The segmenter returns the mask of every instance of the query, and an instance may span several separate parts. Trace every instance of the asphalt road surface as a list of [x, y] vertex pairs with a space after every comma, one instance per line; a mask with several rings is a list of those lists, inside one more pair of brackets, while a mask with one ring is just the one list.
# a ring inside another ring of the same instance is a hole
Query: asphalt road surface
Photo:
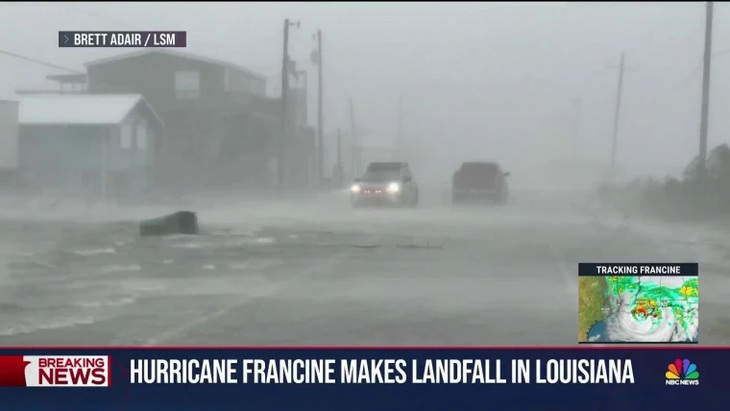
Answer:
[[[135, 216], [125, 211], [96, 212], [106, 218], [92, 218], [93, 212], [77, 212], [71, 223], [67, 215], [39, 220], [17, 215], [0, 218], [0, 345], [472, 345], [573, 345], [577, 343], [577, 262], [701, 261], [701, 345], [730, 345], [730, 267], [728, 242], [691, 238], [693, 234], [638, 228], [620, 218], [609, 220], [576, 205], [575, 197], [532, 194], [515, 195], [509, 205], [486, 207], [452, 207], [433, 197], [417, 210], [350, 210], [344, 196], [259, 201], [227, 199], [219, 204], [197, 205], [203, 235], [139, 238]], [[148, 217], [163, 210], [144, 210]]]

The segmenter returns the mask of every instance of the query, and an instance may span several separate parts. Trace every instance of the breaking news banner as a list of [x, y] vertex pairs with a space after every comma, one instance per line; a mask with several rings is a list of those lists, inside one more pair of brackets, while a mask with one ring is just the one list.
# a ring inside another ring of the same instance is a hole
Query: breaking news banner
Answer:
[[0, 408], [31, 410], [95, 410], [116, 407], [133, 410], [157, 410], [250, 409], [259, 411], [290, 409], [343, 410], [496, 410], [571, 409], [594, 410], [643, 410], [666, 409], [690, 402], [695, 410], [724, 409], [727, 387], [725, 366], [730, 362], [730, 348], [687, 346], [658, 346], [604, 347], [577, 346], [573, 347], [533, 348], [486, 347], [482, 348], [86, 348], [0, 348]]
[[579, 263], [578, 342], [584, 344], [697, 344], [699, 340], [699, 263]]
[[59, 47], [81, 47], [104, 48], [122, 47], [123, 48], [150, 48], [167, 47], [182, 48], [186, 47], [186, 31], [59, 31], [58, 36], [58, 41]]

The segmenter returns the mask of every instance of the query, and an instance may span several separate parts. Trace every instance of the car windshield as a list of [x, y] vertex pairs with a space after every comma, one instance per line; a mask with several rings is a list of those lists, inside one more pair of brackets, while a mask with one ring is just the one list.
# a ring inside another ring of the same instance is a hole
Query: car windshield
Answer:
[[377, 183], [397, 181], [400, 180], [400, 175], [399, 170], [389, 169], [382, 170], [370, 170], [365, 173], [361, 180], [365, 182], [372, 182]]
[[492, 163], [474, 163], [470, 164], [463, 164], [462, 170], [465, 174], [469, 175], [492, 176], [498, 174], [499, 169], [497, 165]]

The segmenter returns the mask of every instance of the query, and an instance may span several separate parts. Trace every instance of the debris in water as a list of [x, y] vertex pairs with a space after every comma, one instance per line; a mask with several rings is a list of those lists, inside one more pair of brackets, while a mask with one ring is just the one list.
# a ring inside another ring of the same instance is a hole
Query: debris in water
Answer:
[[[441, 249], [443, 246], [433, 245], [429, 243], [424, 245], [412, 244], [397, 244], [396, 246], [397, 248], [416, 249]], [[379, 248], [383, 246], [376, 244], [371, 245], [352, 245], [353, 248], [369, 249]]]
[[199, 234], [199, 228], [196, 213], [188, 211], [180, 211], [169, 215], [157, 218], [140, 221], [140, 234], [143, 236], [161, 236], [179, 234], [188, 234], [195, 235]]
[[397, 246], [398, 248], [417, 249], [440, 249], [444, 247], [436, 245], [432, 245], [429, 243], [424, 244], [426, 245], [410, 244], [402, 244], [404, 245], [398, 244]]

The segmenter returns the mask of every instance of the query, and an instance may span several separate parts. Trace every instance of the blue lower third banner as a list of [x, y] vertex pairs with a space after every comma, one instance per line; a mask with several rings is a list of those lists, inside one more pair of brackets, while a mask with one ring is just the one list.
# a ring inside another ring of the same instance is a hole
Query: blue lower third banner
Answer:
[[149, 348], [141, 349], [65, 348], [9, 348], [0, 350], [0, 410], [315, 410], [507, 410], [646, 410], [679, 408], [698, 410], [727, 409], [726, 395], [730, 387], [725, 373], [730, 361], [730, 348], [674, 347], [570, 348], [364, 348], [360, 349], [310, 348]]

